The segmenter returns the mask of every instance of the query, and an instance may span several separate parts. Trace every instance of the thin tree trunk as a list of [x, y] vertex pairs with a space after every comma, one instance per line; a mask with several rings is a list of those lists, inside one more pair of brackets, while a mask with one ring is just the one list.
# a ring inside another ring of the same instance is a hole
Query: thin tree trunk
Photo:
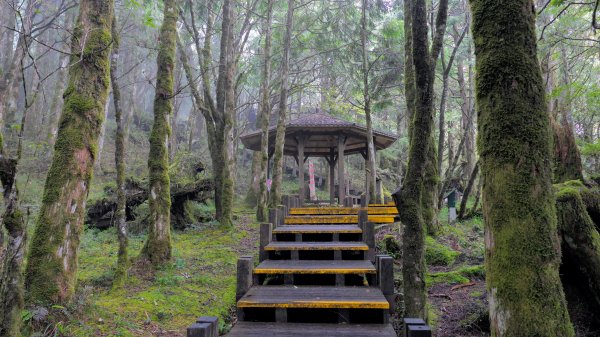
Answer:
[[[288, 0], [288, 4], [286, 24], [286, 30], [284, 38], [283, 55], [281, 74], [281, 85], [279, 107], [279, 114], [277, 126], [273, 164], [273, 178], [269, 203], [270, 207], [275, 207], [281, 203], [281, 188], [283, 173], [283, 156], [285, 133], [285, 128], [287, 109], [287, 102], [289, 87], [289, 57], [291, 46], [291, 38], [293, 23], [294, 0]], [[303, 158], [299, 158], [300, 165], [303, 165]], [[305, 198], [301, 194], [300, 198]], [[302, 185], [304, 182], [300, 182]]]
[[114, 215], [119, 245], [118, 251], [117, 264], [113, 281], [113, 288], [117, 288], [122, 287], [126, 280], [129, 261], [127, 248], [128, 242], [127, 233], [126, 210], [125, 179], [125, 132], [123, 116], [121, 105], [121, 94], [119, 84], [117, 80], [120, 45], [120, 36], [118, 36], [116, 14], [113, 18], [112, 28], [113, 46], [111, 61], [111, 70], [110, 74], [116, 123], [115, 150], [116, 183], [117, 199], [117, 203]]
[[[92, 174], [98, 139], [104, 116], [104, 105], [108, 97], [109, 79], [109, 63], [113, 9], [113, 0], [100, 1], [82, 0], [76, 29], [72, 39], [72, 65], [69, 71], [69, 82], [64, 95], [64, 105], [52, 163], [47, 175], [43, 198], [39, 216], [30, 247], [25, 277], [25, 281], [28, 297], [32, 303], [65, 303], [70, 300], [75, 290], [79, 241], [85, 215], [85, 206]], [[97, 20], [100, 16], [104, 20]]]
[[486, 279], [490, 310], [491, 336], [574, 336], [559, 275], [560, 255], [560, 242], [557, 231], [557, 217], [551, 181], [552, 177], [551, 135], [540, 65], [538, 61], [535, 28], [535, 9], [531, 0], [511, 0], [503, 3], [493, 0], [470, 0], [473, 16], [473, 35], [476, 57], [476, 94], [479, 119], [479, 147], [483, 188], [486, 258]]
[[433, 111], [432, 107], [433, 99], [433, 82], [428, 48], [426, 8], [424, 0], [413, 1], [412, 16], [412, 45], [416, 90], [415, 109], [409, 153], [409, 162], [405, 181], [397, 201], [397, 205], [404, 228], [403, 233], [403, 270], [405, 305], [405, 314], [409, 317], [426, 317], [425, 275], [424, 244], [424, 234], [425, 222], [423, 218], [421, 198], [424, 179], [423, 174], [427, 161], [433, 126]]
[[367, 198], [367, 205], [371, 199], [373, 203], [376, 202], [376, 155], [373, 137], [373, 131], [371, 111], [371, 101], [369, 83], [369, 64], [367, 50], [367, 0], [362, 0], [361, 11], [361, 40], [362, 62], [363, 90], [364, 108], [367, 130], [367, 167], [366, 171], [367, 189], [364, 194]]
[[178, 11], [175, 0], [164, 0], [164, 17], [160, 32], [160, 39], [159, 52], [157, 58], [157, 76], [154, 103], [154, 122], [150, 138], [150, 150], [148, 160], [150, 198], [149, 196], [150, 222], [148, 237], [142, 252], [143, 256], [147, 258], [155, 265], [160, 265], [171, 259], [170, 213], [171, 207], [168, 146], [170, 133], [169, 118], [173, 110], [174, 78], [177, 33], [176, 28]]
[[264, 50], [264, 56], [262, 74], [262, 79], [260, 91], [261, 95], [260, 104], [260, 111], [261, 147], [259, 158], [259, 168], [258, 185], [259, 185], [256, 217], [258, 222], [263, 222], [267, 220], [268, 216], [268, 195], [266, 183], [267, 182], [268, 160], [268, 134], [270, 110], [270, 88], [269, 90], [270, 78], [271, 50], [271, 32], [273, 5], [273, 0], [267, 0], [267, 13], [266, 20], [264, 24], [265, 41]]
[[477, 177], [479, 170], [479, 163], [477, 162], [472, 172], [471, 173], [469, 180], [462, 197], [459, 211], [458, 215], [458, 219], [463, 219], [465, 215], [468, 199], [470, 195]]

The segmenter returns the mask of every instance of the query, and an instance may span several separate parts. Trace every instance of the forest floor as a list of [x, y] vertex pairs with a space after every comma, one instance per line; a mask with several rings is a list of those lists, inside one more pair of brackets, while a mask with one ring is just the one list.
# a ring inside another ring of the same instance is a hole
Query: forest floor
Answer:
[[[79, 282], [77, 295], [73, 305], [68, 308], [54, 308], [54, 327], [61, 318], [65, 322], [58, 325], [62, 335], [75, 336], [185, 336], [185, 328], [194, 322], [195, 318], [203, 315], [218, 316], [221, 331], [228, 331], [234, 311], [236, 279], [236, 263], [238, 256], [256, 253], [258, 238], [258, 226], [254, 221], [254, 211], [240, 208], [235, 211], [236, 226], [234, 230], [224, 230], [215, 225], [202, 225], [183, 231], [174, 231], [172, 236], [173, 248], [173, 262], [157, 271], [148, 265], [133, 264], [127, 283], [121, 290], [111, 290], [112, 273], [116, 262], [117, 246], [116, 233], [113, 229], [102, 231], [87, 229], [82, 239], [79, 261]], [[143, 245], [145, 236], [131, 236], [129, 242], [130, 256], [137, 256]]]
[[483, 231], [483, 221], [479, 216], [449, 225], [443, 220], [438, 235], [434, 238], [427, 238], [426, 257], [428, 261], [428, 273], [427, 280], [430, 319], [435, 331], [434, 336], [441, 337], [464, 337], [489, 336], [489, 328], [488, 307], [485, 283]]
[[[220, 332], [227, 332], [235, 319], [235, 271], [237, 258], [242, 255], [256, 255], [258, 243], [258, 225], [254, 220], [254, 210], [239, 206], [235, 212], [235, 230], [225, 230], [213, 223], [197, 225], [184, 231], [173, 231], [173, 262], [158, 270], [138, 263], [132, 266], [127, 283], [123, 289], [113, 290], [111, 286], [117, 251], [116, 233], [114, 229], [104, 230], [86, 229], [82, 237], [79, 261], [78, 288], [74, 302], [67, 307], [53, 307], [45, 320], [47, 326], [36, 324], [36, 329], [45, 335], [68, 336], [185, 336], [185, 330], [198, 316], [211, 315], [220, 317]], [[487, 325], [487, 307], [483, 266], [483, 224], [481, 218], [477, 217], [451, 225], [442, 219], [438, 235], [427, 239], [429, 313], [435, 337], [463, 337], [488, 336], [483, 330]], [[145, 239], [145, 235], [132, 235], [129, 241], [130, 257], [137, 257]], [[395, 226], [381, 229], [378, 238], [398, 232]], [[33, 310], [24, 319], [34, 322], [37, 312]], [[401, 279], [401, 270], [396, 270], [396, 277]], [[440, 219], [446, 216], [443, 210]]]

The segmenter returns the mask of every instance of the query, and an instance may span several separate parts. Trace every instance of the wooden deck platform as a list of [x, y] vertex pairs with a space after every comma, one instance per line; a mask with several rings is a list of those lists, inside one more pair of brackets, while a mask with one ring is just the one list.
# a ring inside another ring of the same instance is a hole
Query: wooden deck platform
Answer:
[[264, 337], [271, 336], [286, 337], [291, 336], [392, 337], [397, 335], [389, 322], [391, 304], [394, 299], [392, 258], [385, 255], [375, 255], [374, 223], [392, 223], [396, 221], [397, 211], [393, 205], [373, 205], [366, 209], [347, 207], [319, 207], [291, 208], [284, 214], [284, 206], [272, 212], [271, 224], [261, 224], [259, 265], [253, 268], [253, 258], [247, 257], [238, 260], [237, 314], [238, 322], [229, 333], [228, 337]]

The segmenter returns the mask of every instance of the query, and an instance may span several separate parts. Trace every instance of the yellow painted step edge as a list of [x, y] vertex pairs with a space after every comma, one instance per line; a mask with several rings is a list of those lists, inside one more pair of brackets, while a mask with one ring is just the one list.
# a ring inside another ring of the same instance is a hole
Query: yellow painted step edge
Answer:
[[357, 302], [341, 301], [295, 301], [287, 303], [261, 303], [242, 299], [236, 304], [240, 308], [317, 308], [332, 309], [337, 308], [360, 309], [389, 309], [389, 302], [363, 302], [355, 301]]
[[373, 268], [363, 268], [341, 269], [288, 269], [266, 268], [256, 268], [254, 271], [255, 274], [373, 274], [377, 271]]

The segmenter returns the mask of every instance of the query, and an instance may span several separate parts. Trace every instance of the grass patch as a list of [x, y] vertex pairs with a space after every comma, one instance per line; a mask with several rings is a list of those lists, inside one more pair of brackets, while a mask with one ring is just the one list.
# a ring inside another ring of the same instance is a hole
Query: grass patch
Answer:
[[425, 257], [427, 265], [442, 266], [448, 266], [453, 264], [460, 253], [438, 242], [431, 236], [426, 236]]
[[[119, 290], [111, 290], [112, 279], [117, 257], [117, 247], [116, 232], [114, 228], [103, 231], [89, 229], [83, 234], [79, 259], [78, 289], [93, 288], [81, 313], [77, 318], [69, 321], [65, 328], [68, 336], [140, 336], [153, 335], [160, 331], [176, 331], [181, 334], [198, 316], [219, 316], [223, 331], [228, 330], [231, 310], [235, 303], [236, 264], [240, 242], [249, 234], [241, 229], [228, 231], [212, 225], [201, 229], [192, 229], [181, 232], [173, 232], [173, 261], [157, 270], [133, 270], [124, 288]], [[129, 244], [130, 256], [136, 257], [143, 246], [145, 235], [130, 236]]]

